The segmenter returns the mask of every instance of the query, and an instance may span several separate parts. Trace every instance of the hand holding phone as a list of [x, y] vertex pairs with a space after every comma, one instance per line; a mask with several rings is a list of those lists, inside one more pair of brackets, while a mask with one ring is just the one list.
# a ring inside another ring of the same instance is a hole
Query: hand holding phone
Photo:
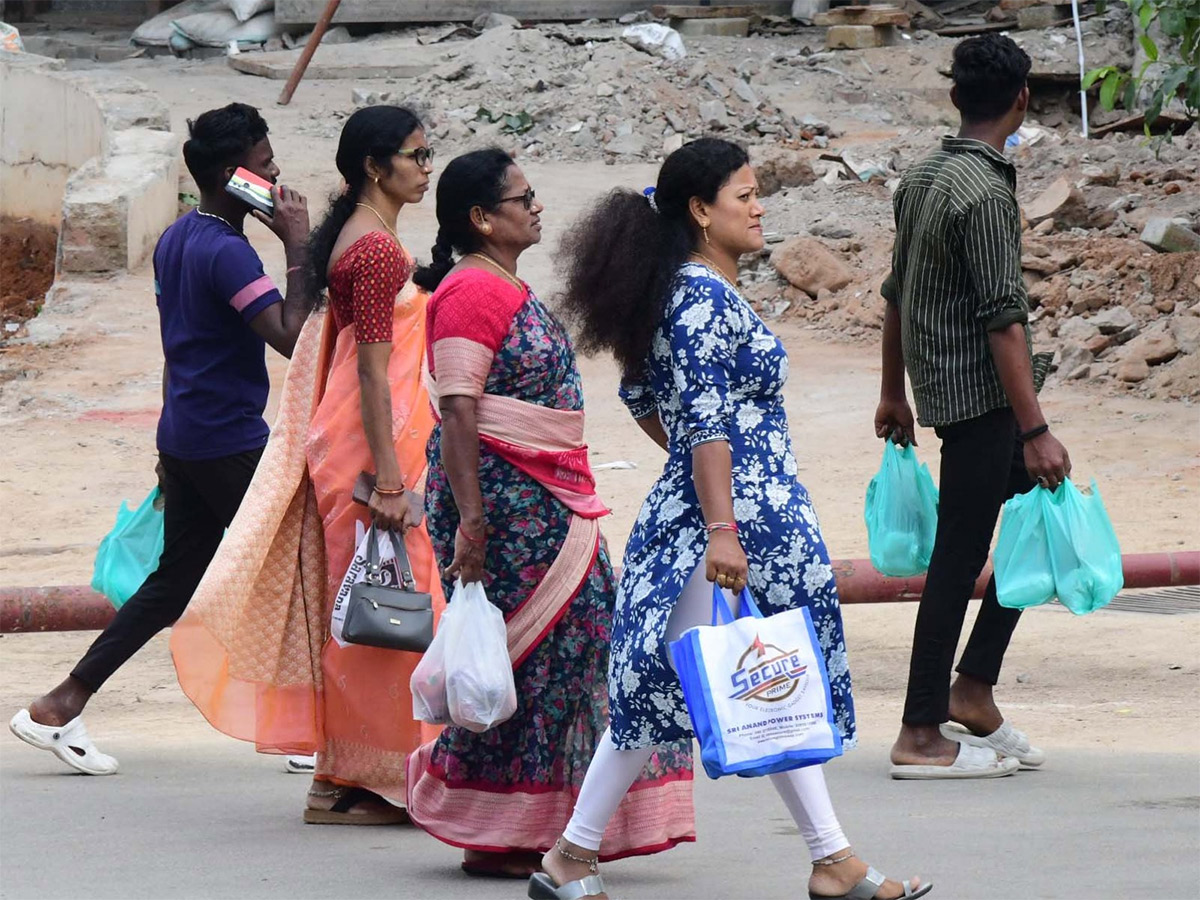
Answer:
[[287, 249], [302, 248], [311, 232], [306, 197], [283, 185], [275, 185], [239, 166], [226, 186], [226, 190], [251, 206], [253, 215], [279, 237]]

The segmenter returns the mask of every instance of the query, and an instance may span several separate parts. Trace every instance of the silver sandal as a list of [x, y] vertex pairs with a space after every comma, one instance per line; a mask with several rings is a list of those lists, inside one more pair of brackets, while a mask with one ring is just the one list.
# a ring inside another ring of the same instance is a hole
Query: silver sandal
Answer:
[[[886, 880], [885, 876], [870, 866], [865, 877], [847, 894], [836, 896], [820, 895], [809, 892], [810, 900], [874, 900], [875, 896]], [[901, 883], [904, 890], [903, 899], [908, 900], [926, 896], [933, 888], [933, 882], [926, 884], [914, 890], [908, 880]]]
[[582, 898], [606, 893], [602, 879], [598, 872], [598, 857], [589, 858], [577, 856], [564, 849], [560, 840], [554, 845], [563, 859], [588, 865], [591, 875], [558, 886], [547, 873], [541, 872], [531, 875], [527, 895], [532, 900], [578, 900]]

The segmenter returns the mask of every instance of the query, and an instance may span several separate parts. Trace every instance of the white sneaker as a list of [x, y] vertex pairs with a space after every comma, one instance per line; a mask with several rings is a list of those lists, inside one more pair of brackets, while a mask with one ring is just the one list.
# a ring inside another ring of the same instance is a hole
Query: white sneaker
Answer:
[[297, 756], [293, 755], [286, 757], [285, 764], [285, 772], [293, 774], [306, 774], [311, 775], [315, 773], [316, 758], [315, 755], [309, 756]]

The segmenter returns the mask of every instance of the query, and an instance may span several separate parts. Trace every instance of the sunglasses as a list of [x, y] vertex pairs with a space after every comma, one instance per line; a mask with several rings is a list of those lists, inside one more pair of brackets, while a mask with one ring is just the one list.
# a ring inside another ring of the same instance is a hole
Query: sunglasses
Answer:
[[432, 163], [434, 156], [434, 148], [426, 146], [422, 146], [414, 148], [397, 150], [397, 154], [403, 156], [412, 158], [417, 165], [423, 168], [428, 164]]
[[528, 188], [523, 194], [509, 197], [501, 198], [496, 203], [500, 203], [518, 201], [522, 202], [524, 208], [527, 212], [531, 210], [536, 196], [535, 192], [532, 188]]

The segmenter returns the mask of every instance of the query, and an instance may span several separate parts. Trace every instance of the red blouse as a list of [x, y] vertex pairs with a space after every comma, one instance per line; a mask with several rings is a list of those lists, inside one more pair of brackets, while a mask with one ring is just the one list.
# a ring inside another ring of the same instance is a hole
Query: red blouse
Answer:
[[328, 287], [334, 322], [339, 331], [351, 323], [355, 325], [355, 343], [392, 342], [394, 306], [398, 294], [411, 275], [412, 265], [406, 253], [392, 237], [380, 231], [372, 231], [362, 236], [345, 251], [329, 272]]

